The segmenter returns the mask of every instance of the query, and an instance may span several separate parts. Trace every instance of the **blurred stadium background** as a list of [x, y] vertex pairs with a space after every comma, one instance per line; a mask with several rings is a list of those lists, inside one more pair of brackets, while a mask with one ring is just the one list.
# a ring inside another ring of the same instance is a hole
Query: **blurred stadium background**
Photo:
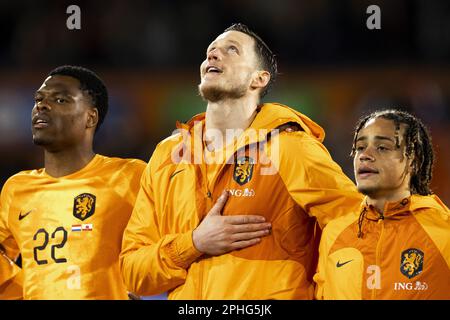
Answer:
[[[445, 0], [338, 0], [301, 1], [297, 0], [159, 1], [50, 1], [0, 0], [0, 28], [2, 35], [0, 54], [0, 186], [11, 175], [21, 170], [43, 166], [42, 151], [31, 143], [30, 115], [34, 93], [50, 70], [61, 64], [81, 65], [94, 69], [104, 80], [110, 92], [110, 111], [96, 139], [96, 151], [105, 155], [140, 158], [147, 161], [157, 143], [173, 132], [175, 120], [186, 120], [205, 109], [205, 104], [198, 95], [199, 66], [205, 56], [206, 46], [232, 22], [244, 22], [257, 31], [278, 56], [280, 75], [274, 89], [264, 101], [277, 101], [291, 106], [306, 114], [324, 127], [327, 133], [325, 143], [334, 158], [353, 180], [352, 163], [349, 157], [353, 126], [361, 115], [380, 108], [393, 107], [409, 110], [421, 117], [431, 130], [437, 155], [432, 189], [450, 205], [450, 145], [448, 140], [450, 125], [450, 2]], [[71, 3], [81, 7], [81, 30], [67, 30], [66, 25], [66, 9]], [[381, 30], [368, 30], [366, 26], [366, 7], [376, 3], [381, 9]]]
[[[0, 29], [3, 35], [0, 50], [0, 172], [0, 183], [19, 170], [42, 166], [42, 152], [31, 143], [30, 115], [34, 93], [51, 69], [61, 64], [79, 64], [93, 69], [106, 81], [111, 97], [111, 107], [105, 123], [97, 136], [96, 151], [104, 154], [148, 160], [157, 142], [171, 133], [176, 120], [187, 120], [193, 115], [204, 110], [205, 105], [197, 94], [198, 70], [208, 44], [231, 23], [241, 21], [256, 29], [278, 55], [280, 75], [273, 91], [265, 100], [285, 103], [305, 113], [323, 126], [327, 133], [325, 143], [335, 159], [353, 179], [351, 160], [349, 156], [353, 124], [364, 113], [378, 108], [399, 107], [414, 112], [424, 120], [431, 130], [437, 154], [433, 188], [446, 202], [450, 203], [449, 97], [450, 93], [450, 5], [448, 1], [403, 0], [385, 1], [342, 0], [296, 1], [292, 0], [262, 1], [251, 0], [241, 1], [10, 1], [1, 0], [0, 5]], [[69, 31], [66, 27], [66, 9], [71, 3], [81, 7], [82, 29]], [[366, 9], [372, 3], [381, 7], [382, 30], [367, 30], [366, 25]]]

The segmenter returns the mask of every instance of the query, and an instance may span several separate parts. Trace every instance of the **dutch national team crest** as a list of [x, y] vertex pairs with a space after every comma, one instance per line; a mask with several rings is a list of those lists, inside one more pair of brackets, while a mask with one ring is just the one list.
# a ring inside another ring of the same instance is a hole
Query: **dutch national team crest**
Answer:
[[235, 167], [233, 175], [233, 179], [241, 186], [245, 184], [251, 180], [252, 178], [253, 173], [254, 163], [253, 159], [247, 156], [245, 156], [237, 159], [236, 160]]
[[81, 220], [84, 220], [93, 215], [95, 211], [95, 207], [96, 199], [95, 195], [93, 195], [89, 193], [83, 193], [74, 198], [73, 215], [77, 218]]
[[401, 262], [400, 269], [401, 273], [410, 279], [421, 273], [423, 269], [424, 254], [420, 249], [411, 248], [402, 252], [401, 257]]

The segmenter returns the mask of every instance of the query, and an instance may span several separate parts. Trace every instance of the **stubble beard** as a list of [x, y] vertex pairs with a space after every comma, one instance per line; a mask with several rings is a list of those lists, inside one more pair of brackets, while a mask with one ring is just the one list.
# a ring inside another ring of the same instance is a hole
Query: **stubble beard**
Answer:
[[358, 186], [357, 188], [359, 192], [366, 196], [373, 197], [378, 193], [379, 189], [377, 186]]
[[49, 142], [51, 141], [47, 141], [49, 140], [42, 137], [39, 137], [39, 135], [33, 134], [32, 139], [34, 144], [38, 146], [45, 146], [51, 143]]
[[206, 85], [198, 84], [198, 91], [200, 95], [205, 101], [210, 102], [217, 102], [225, 100], [235, 100], [241, 98], [246, 94], [247, 90], [247, 86], [243, 85], [239, 85], [229, 88], [224, 88], [217, 85]]
[[42, 131], [41, 133], [37, 132], [32, 132], [32, 140], [34, 144], [35, 145], [43, 148], [47, 150], [51, 150], [55, 148], [56, 142], [54, 138], [47, 133], [45, 135]]

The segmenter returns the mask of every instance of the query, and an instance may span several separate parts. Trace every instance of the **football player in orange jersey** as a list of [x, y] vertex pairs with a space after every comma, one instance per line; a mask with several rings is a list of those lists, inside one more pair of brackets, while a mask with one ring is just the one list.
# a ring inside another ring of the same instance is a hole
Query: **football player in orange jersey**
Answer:
[[434, 158], [431, 138], [424, 124], [416, 117], [406, 112], [398, 110], [382, 110], [363, 117], [356, 127], [352, 151], [357, 188], [367, 197], [361, 203], [360, 209], [349, 215], [330, 222], [324, 229], [320, 245], [320, 254], [318, 270], [314, 278], [317, 283], [316, 295], [318, 299], [398, 299], [406, 300], [417, 299], [450, 299], [450, 213], [448, 208], [430, 188]]
[[0, 257], [1, 268], [9, 271], [0, 273], [0, 298], [15, 297], [10, 287], [16, 287], [23, 275], [23, 298], [28, 299], [127, 299], [127, 292], [119, 272], [119, 255], [123, 231], [130, 216], [138, 192], [140, 178], [146, 164], [140, 160], [105, 157], [94, 152], [93, 143], [95, 133], [103, 122], [108, 109], [108, 92], [102, 80], [90, 70], [75, 66], [63, 66], [51, 71], [35, 95], [35, 103], [31, 113], [33, 142], [44, 149], [44, 169], [23, 171], [9, 178], [2, 189], [0, 212], [0, 244], [8, 242], [9, 252], [17, 252], [11, 242], [15, 243], [22, 255], [22, 273], [8, 261], [6, 249]]
[[322, 227], [331, 220], [357, 208], [362, 198], [351, 181], [334, 161], [322, 143], [326, 133], [321, 127], [306, 116], [295, 110], [277, 103], [261, 103], [261, 97], [266, 94], [277, 73], [276, 57], [263, 40], [244, 24], [234, 24], [213, 40], [206, 50], [204, 60], [200, 67], [199, 91], [206, 104], [206, 112], [195, 116], [185, 124], [177, 123], [178, 132], [160, 143], [155, 150], [142, 177], [141, 188], [128, 225], [124, 233], [121, 267], [126, 284], [131, 291], [143, 295], [153, 295], [168, 291], [168, 299], [312, 299], [314, 294], [313, 276], [316, 264], [318, 232], [317, 223]]

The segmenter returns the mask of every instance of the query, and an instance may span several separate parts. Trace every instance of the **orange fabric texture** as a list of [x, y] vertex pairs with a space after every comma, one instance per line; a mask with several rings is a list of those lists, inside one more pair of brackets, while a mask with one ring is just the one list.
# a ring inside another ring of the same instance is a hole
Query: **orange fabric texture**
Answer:
[[320, 255], [318, 271], [314, 278], [317, 283], [316, 298], [322, 299], [450, 299], [450, 214], [448, 209], [436, 195], [428, 196], [413, 195], [398, 202], [385, 204], [384, 219], [371, 207], [363, 205], [361, 209], [363, 213], [361, 227], [362, 237], [358, 238], [358, 214], [350, 215], [333, 221], [325, 227], [320, 245]]
[[22, 273], [20, 272], [20, 268], [16, 265], [14, 261], [18, 258], [19, 250], [15, 241], [11, 236], [3, 241], [0, 247], [0, 300], [10, 299], [13, 300], [22, 299]]
[[[129, 290], [142, 295], [151, 295], [169, 291], [168, 299], [312, 299], [314, 290], [312, 277], [316, 267], [318, 238], [316, 222], [323, 226], [331, 219], [353, 211], [358, 207], [362, 198], [351, 181], [343, 173], [340, 167], [335, 163], [322, 143], [324, 132], [321, 127], [305, 116], [290, 108], [277, 104], [263, 104], [251, 125], [229, 148], [215, 151], [215, 156], [227, 160], [220, 163], [209, 164], [197, 162], [204, 153], [201, 131], [204, 127], [204, 114], [196, 115], [188, 124], [177, 124], [181, 132], [166, 139], [157, 146], [143, 175], [140, 190], [132, 216], [125, 231], [120, 261], [123, 275]], [[230, 196], [223, 210], [223, 215], [257, 214], [263, 216], [272, 223], [272, 232], [257, 245], [218, 256], [202, 256], [193, 245], [192, 233], [216, 201], [224, 189], [229, 190]], [[274, 134], [266, 141], [267, 134], [251, 134], [252, 129], [272, 130], [290, 122], [298, 124], [301, 130]], [[250, 147], [257, 143], [262, 151], [256, 161]], [[174, 155], [183, 157], [180, 161], [174, 161]], [[213, 156], [207, 153], [205, 159]]]

